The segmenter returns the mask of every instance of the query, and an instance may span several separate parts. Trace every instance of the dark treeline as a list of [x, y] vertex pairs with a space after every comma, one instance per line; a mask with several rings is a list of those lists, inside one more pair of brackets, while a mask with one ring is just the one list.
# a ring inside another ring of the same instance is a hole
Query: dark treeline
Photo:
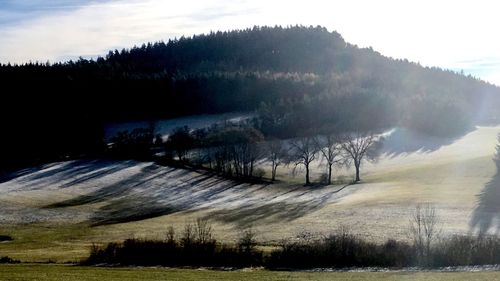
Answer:
[[262, 117], [257, 127], [264, 135], [282, 138], [327, 131], [334, 127], [338, 130], [386, 128], [399, 125], [436, 135], [449, 135], [461, 133], [477, 121], [496, 121], [500, 90], [496, 87], [474, 78], [438, 68], [425, 68], [416, 63], [384, 57], [370, 48], [364, 49], [348, 43], [336, 32], [328, 32], [324, 27], [255, 27], [250, 29], [213, 33], [161, 42], [146, 44], [128, 49], [112, 51], [94, 60], [81, 59], [62, 63], [29, 63], [21, 65], [4, 64], [0, 66], [0, 77], [4, 107], [0, 114], [2, 125], [1, 163], [2, 168], [101, 152], [103, 148], [103, 123], [111, 121], [138, 120], [150, 120], [195, 114], [240, 111], [258, 111]]

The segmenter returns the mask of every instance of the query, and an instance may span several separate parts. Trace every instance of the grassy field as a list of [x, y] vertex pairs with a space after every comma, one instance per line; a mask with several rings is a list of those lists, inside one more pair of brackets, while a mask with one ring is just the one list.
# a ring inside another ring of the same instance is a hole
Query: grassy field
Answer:
[[[303, 174], [293, 174], [291, 168], [280, 167], [279, 176], [281, 182], [271, 185], [259, 185], [241, 184], [195, 172], [132, 161], [83, 161], [55, 163], [41, 168], [26, 170], [0, 184], [0, 234], [13, 236], [14, 241], [0, 243], [0, 257], [5, 255], [28, 262], [75, 262], [87, 256], [92, 243], [106, 243], [131, 238], [164, 239], [168, 226], [174, 226], [178, 233], [182, 231], [185, 224], [199, 217], [209, 218], [213, 224], [216, 239], [226, 242], [234, 242], [243, 230], [251, 226], [256, 233], [258, 241], [267, 245], [279, 244], [282, 238], [294, 238], [298, 233], [326, 234], [345, 225], [354, 233], [368, 240], [384, 241], [388, 238], [407, 239], [408, 219], [416, 203], [431, 203], [436, 206], [443, 234], [475, 232], [480, 225], [494, 233], [499, 230], [500, 208], [497, 202], [500, 197], [500, 175], [493, 159], [500, 127], [481, 127], [463, 136], [452, 139], [423, 138], [404, 131], [397, 132], [387, 139], [382, 156], [377, 163], [365, 163], [362, 167], [362, 183], [349, 186], [339, 191], [344, 185], [305, 187], [301, 185]], [[316, 180], [324, 168], [315, 168], [312, 177]], [[334, 171], [349, 178], [353, 170]]]
[[7, 233], [13, 237], [13, 241], [0, 243], [0, 256], [8, 256], [19, 260], [31, 262], [77, 262], [83, 259], [89, 255], [89, 250], [96, 231], [87, 225], [62, 224], [38, 223], [39, 224], [16, 225], [0, 228], [0, 233]]
[[457, 280], [471, 281], [476, 280], [500, 280], [500, 272], [471, 272], [449, 273], [427, 272], [412, 273], [404, 272], [334, 272], [276, 272], [261, 270], [220, 271], [208, 270], [175, 269], [153, 268], [105, 268], [83, 267], [60, 265], [0, 265], [0, 280], [18, 281], [49, 281], [67, 280], [82, 281], [115, 280], [125, 281], [130, 280], [437, 280]]

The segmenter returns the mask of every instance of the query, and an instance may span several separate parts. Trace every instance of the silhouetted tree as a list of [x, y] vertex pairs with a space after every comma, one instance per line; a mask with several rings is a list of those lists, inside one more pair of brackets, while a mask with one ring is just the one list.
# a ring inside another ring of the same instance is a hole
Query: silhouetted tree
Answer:
[[233, 166], [235, 170], [236, 175], [246, 177], [252, 177], [255, 169], [255, 164], [257, 160], [261, 158], [263, 150], [262, 151], [261, 143], [264, 138], [262, 134], [258, 131], [252, 128], [246, 128], [239, 132], [239, 137], [237, 133], [233, 135], [232, 143], [232, 148]]
[[145, 128], [136, 128], [130, 132], [126, 131], [118, 132], [111, 140], [112, 144], [111, 147], [111, 152], [113, 156], [120, 158], [148, 159], [151, 157], [151, 150], [153, 143], [153, 136], [150, 130]]
[[156, 134], [154, 141], [154, 145], [157, 147], [159, 147], [163, 146], [164, 142], [163, 144], [163, 139], [161, 135], [162, 134]]
[[205, 141], [204, 150], [207, 155], [205, 158], [214, 163], [209, 165], [218, 171], [228, 175], [234, 175], [240, 177], [252, 177], [257, 159], [261, 158], [263, 153], [262, 142], [264, 139], [263, 135], [256, 129], [249, 127], [233, 127], [229, 126], [214, 130], [208, 134]]
[[275, 181], [277, 169], [286, 159], [287, 155], [287, 152], [281, 140], [272, 140], [267, 142], [267, 159], [271, 164], [271, 181]]
[[379, 138], [376, 134], [372, 133], [355, 132], [350, 134], [344, 134], [341, 138], [341, 146], [352, 162], [355, 167], [356, 175], [355, 182], [360, 182], [360, 167], [363, 160], [368, 156], [373, 160], [377, 155], [369, 150], [377, 147], [376, 145]]
[[186, 156], [189, 150], [193, 148], [195, 140], [191, 133], [191, 131], [188, 126], [179, 127], [174, 129], [168, 139], [166, 144], [167, 150], [170, 149], [174, 151], [180, 161], [186, 161]]
[[342, 153], [343, 151], [341, 142], [336, 134], [329, 134], [324, 136], [320, 136], [315, 139], [315, 141], [317, 148], [321, 153], [328, 169], [328, 173], [327, 184], [331, 184], [332, 180], [332, 166], [336, 164], [340, 164], [346, 162], [345, 158]]
[[290, 141], [291, 151], [291, 158], [295, 165], [295, 166], [302, 165], [304, 166], [306, 174], [305, 175], [305, 184], [310, 186], [310, 165], [316, 158], [318, 152], [318, 148], [315, 144], [313, 137], [303, 137]]

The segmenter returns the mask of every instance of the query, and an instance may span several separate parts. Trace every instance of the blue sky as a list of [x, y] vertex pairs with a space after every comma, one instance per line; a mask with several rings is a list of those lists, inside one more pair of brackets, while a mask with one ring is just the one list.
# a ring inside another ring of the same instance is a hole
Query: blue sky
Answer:
[[[18, 24], [23, 21], [28, 21], [33, 18], [40, 17], [63, 11], [69, 11], [78, 9], [92, 2], [92, 1], [74, 0], [28, 0], [30, 1], [22, 0], [0, 0], [0, 25], [7, 26]], [[97, 3], [103, 3], [106, 1], [93, 1]]]
[[290, 0], [286, 1], [270, 0], [175, 0], [99, 0], [94, 1], [72, 0], [0, 0], [0, 62], [59, 61], [80, 57], [93, 57], [106, 54], [108, 50], [116, 48], [127, 48], [143, 42], [165, 40], [170, 38], [219, 30], [226, 30], [250, 27], [254, 25], [320, 25], [339, 32], [349, 42], [362, 47], [372, 46], [376, 50], [387, 56], [409, 59], [427, 66], [436, 66], [463, 71], [500, 85], [500, 39], [496, 30], [500, 25], [500, 18], [497, 14], [500, 7], [494, 0], [439, 0], [402, 1], [398, 0], [351, 0], [347, 1], [333, 0]]

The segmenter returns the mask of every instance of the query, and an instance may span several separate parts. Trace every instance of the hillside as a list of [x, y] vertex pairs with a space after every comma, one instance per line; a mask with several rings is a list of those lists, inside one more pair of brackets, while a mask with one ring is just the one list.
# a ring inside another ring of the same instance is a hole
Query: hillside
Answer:
[[256, 27], [249, 29], [184, 37], [166, 42], [149, 43], [120, 51], [116, 50], [94, 60], [80, 60], [50, 64], [40, 63], [29, 63], [22, 65], [3, 64], [0, 68], [0, 81], [6, 90], [2, 95], [10, 100], [9, 111], [2, 111], [0, 118], [5, 137], [0, 147], [2, 155], [2, 167], [6, 168], [101, 153], [103, 149], [103, 127], [106, 122], [145, 121], [192, 115], [231, 112], [258, 112], [260, 129], [266, 136], [285, 138], [332, 129], [349, 130], [353, 128], [372, 129], [388, 129], [398, 125], [432, 135], [445, 136], [460, 135], [478, 123], [497, 122], [497, 109], [500, 104], [500, 88], [474, 78], [438, 68], [425, 68], [416, 63], [385, 57], [370, 48], [365, 49], [344, 41], [340, 34], [321, 27], [290, 27]]
[[[287, 182], [270, 185], [242, 184], [201, 172], [159, 166], [149, 162], [89, 160], [66, 161], [20, 171], [11, 175], [10, 179], [0, 184], [0, 229], [3, 235], [12, 235], [14, 241], [0, 244], [0, 252], [19, 259], [34, 261], [47, 260], [66, 261], [85, 257], [92, 242], [117, 241], [132, 237], [164, 238], [167, 227], [171, 224], [181, 231], [185, 223], [200, 217], [208, 217], [214, 225], [217, 237], [224, 241], [234, 241], [244, 228], [252, 227], [258, 234], [258, 240], [262, 243], [277, 244], [282, 238], [292, 238], [301, 233], [324, 234], [343, 226], [350, 228], [353, 233], [370, 240], [383, 241], [388, 238], [407, 240], [409, 216], [418, 203], [432, 203], [436, 208], [440, 219], [441, 235], [457, 233], [465, 234], [483, 229], [494, 233], [498, 231], [498, 169], [494, 160], [500, 127], [479, 127], [462, 137], [456, 138], [427, 137], [404, 129], [395, 129], [387, 137], [383, 155], [377, 163], [366, 164], [363, 183], [346, 186], [342, 184], [320, 187], [303, 187], [301, 173], [294, 174], [291, 167], [279, 169], [279, 177]], [[353, 169], [336, 172], [336, 176], [352, 177]], [[316, 169], [312, 179], [318, 179], [321, 169]]]
[[[416, 63], [386, 57], [369, 48], [365, 49], [344, 41], [340, 34], [318, 27], [263, 27], [202, 35], [148, 44], [110, 53], [104, 57], [49, 64], [0, 65], [0, 83], [8, 90], [1, 93], [11, 101], [0, 116], [3, 131], [0, 146], [0, 234], [12, 236], [15, 240], [0, 244], [0, 253], [26, 261], [73, 261], [86, 256], [92, 243], [106, 243], [133, 237], [163, 239], [168, 225], [181, 230], [186, 222], [199, 218], [210, 218], [220, 241], [234, 242], [244, 229], [253, 228], [264, 245], [273, 247], [285, 238], [293, 239], [298, 235], [321, 235], [344, 226], [367, 241], [408, 240], [408, 219], [416, 205], [429, 203], [436, 207], [444, 235], [474, 233], [481, 231], [498, 232], [498, 149], [500, 88], [475, 78], [439, 68], [425, 68]], [[325, 174], [324, 157], [317, 151], [329, 145], [324, 141], [333, 136], [338, 154], [361, 166], [362, 181], [353, 182], [353, 167], [334, 168], [333, 185], [320, 184]], [[384, 135], [384, 142], [374, 142], [367, 154], [379, 149], [380, 156], [375, 164], [353, 157], [348, 146], [377, 139]], [[281, 154], [276, 182], [262, 181], [260, 177], [271, 175], [270, 153]], [[306, 175], [293, 164], [305, 164], [307, 156], [315, 159]]]

